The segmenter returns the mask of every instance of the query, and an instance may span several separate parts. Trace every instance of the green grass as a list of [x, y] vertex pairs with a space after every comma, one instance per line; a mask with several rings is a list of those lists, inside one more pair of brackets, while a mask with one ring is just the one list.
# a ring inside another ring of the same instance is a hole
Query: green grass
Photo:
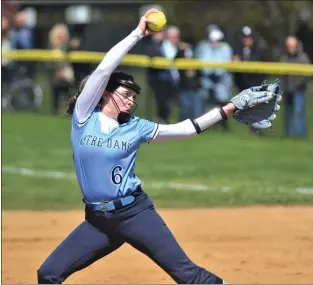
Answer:
[[[261, 137], [251, 135], [245, 127], [232, 121], [233, 133], [223, 133], [217, 130], [211, 130], [199, 136], [181, 141], [161, 142], [142, 146], [138, 154], [136, 173], [143, 181], [145, 190], [155, 202], [158, 207], [231, 206], [258, 204], [313, 204], [313, 193], [298, 193], [295, 188], [313, 188], [313, 139], [305, 140], [283, 138], [279, 128], [271, 132], [271, 136]], [[2, 205], [4, 209], [69, 209], [82, 207], [79, 187], [73, 175], [74, 169], [72, 161], [70, 139], [70, 119], [61, 117], [55, 118], [48, 115], [19, 113], [19, 114], [2, 114], [2, 185]], [[23, 175], [5, 172], [6, 167], [24, 168], [36, 170], [39, 176], [34, 176], [30, 173]], [[68, 173], [68, 176], [58, 179], [44, 176], [47, 171], [58, 171]], [[196, 185], [196, 188], [208, 187], [204, 190], [192, 190], [190, 185]], [[180, 189], [184, 184], [186, 189]]]
[[[296, 188], [313, 188], [313, 114], [310, 107], [313, 103], [313, 82], [311, 81], [306, 101], [309, 133], [308, 141], [283, 137], [283, 107], [274, 123], [274, 131], [266, 131], [266, 137], [258, 137], [250, 134], [247, 127], [230, 120], [231, 133], [223, 133], [217, 130], [211, 130], [199, 136], [182, 141], [155, 143], [141, 146], [136, 165], [136, 173], [144, 183], [144, 189], [159, 207], [228, 206], [259, 204], [313, 204], [313, 195], [311, 191], [298, 192]], [[37, 114], [18, 113], [2, 115], [2, 205], [4, 209], [69, 209], [82, 207], [80, 191], [74, 175], [70, 141], [70, 119], [62, 116], [56, 118], [49, 115], [50, 95], [47, 74], [43, 72], [37, 72], [37, 80], [44, 88], [44, 99], [42, 107]], [[143, 88], [143, 92], [138, 99], [138, 107], [136, 114], [151, 120], [155, 119], [154, 99], [147, 85], [144, 69], [134, 67], [130, 70], [125, 67], [124, 71], [132, 73]], [[8, 173], [6, 167], [22, 168], [35, 170], [35, 173]], [[51, 170], [69, 174], [59, 179], [51, 178]], [[177, 121], [178, 109], [174, 107], [171, 118], [172, 122]]]

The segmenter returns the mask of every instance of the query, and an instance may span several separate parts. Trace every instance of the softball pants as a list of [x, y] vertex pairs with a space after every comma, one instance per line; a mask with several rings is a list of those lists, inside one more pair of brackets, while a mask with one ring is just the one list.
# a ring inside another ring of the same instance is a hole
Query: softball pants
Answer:
[[80, 224], [52, 253], [45, 261], [37, 272], [39, 284], [60, 284], [73, 273], [82, 269], [119, 248], [123, 243], [127, 243], [146, 255], [150, 258], [172, 277], [176, 283], [191, 284], [189, 283], [204, 284], [222, 284], [223, 280], [205, 269], [194, 264], [188, 257], [179, 245], [161, 217], [157, 213], [152, 202], [144, 191], [135, 192], [136, 199], [132, 204], [113, 212], [94, 212], [86, 208], [85, 213], [85, 221]]

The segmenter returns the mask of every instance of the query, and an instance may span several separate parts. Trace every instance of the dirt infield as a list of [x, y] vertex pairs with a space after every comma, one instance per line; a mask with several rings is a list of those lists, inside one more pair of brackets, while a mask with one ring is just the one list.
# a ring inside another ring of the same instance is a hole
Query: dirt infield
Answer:
[[[218, 274], [230, 283], [292, 283], [296, 284], [313, 283], [313, 207], [250, 207], [235, 209], [177, 210], [163, 210], [159, 211], [175, 235], [179, 242], [194, 262]], [[53, 250], [66, 235], [78, 225], [83, 218], [83, 212], [9, 212], [5, 211], [2, 215], [2, 283], [7, 284], [36, 283], [36, 270], [49, 253]], [[127, 245], [123, 245], [120, 249], [110, 255], [68, 278], [65, 283], [141, 283], [168, 283], [175, 283], [162, 270], [145, 256]]]

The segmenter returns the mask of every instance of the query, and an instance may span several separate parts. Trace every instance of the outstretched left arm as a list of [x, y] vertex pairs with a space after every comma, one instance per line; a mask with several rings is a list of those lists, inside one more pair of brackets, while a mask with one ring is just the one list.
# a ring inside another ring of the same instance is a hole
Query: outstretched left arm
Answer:
[[195, 119], [190, 119], [174, 124], [167, 124], [169, 125], [161, 124], [158, 126], [158, 130], [153, 140], [156, 141], [164, 141], [176, 139], [181, 139], [193, 136], [202, 132], [208, 129], [208, 128], [221, 120], [226, 120], [228, 116], [232, 116], [232, 115], [235, 110], [235, 106], [233, 103], [229, 103], [222, 108], [220, 107], [215, 108], [201, 116]]
[[281, 98], [281, 94], [279, 86], [279, 80], [277, 80], [271, 84], [263, 83], [259, 86], [252, 87], [241, 92], [230, 100], [228, 104], [223, 107], [217, 107], [203, 115], [195, 119], [190, 119], [176, 124], [164, 125], [159, 125], [156, 133], [153, 137], [153, 140], [160, 141], [190, 137], [196, 134], [199, 134], [208, 129], [208, 128], [221, 120], [226, 120], [228, 116], [232, 116], [239, 122], [248, 125], [252, 127], [261, 129], [271, 127], [272, 123], [276, 116], [274, 113], [279, 110], [279, 106], [277, 103]]

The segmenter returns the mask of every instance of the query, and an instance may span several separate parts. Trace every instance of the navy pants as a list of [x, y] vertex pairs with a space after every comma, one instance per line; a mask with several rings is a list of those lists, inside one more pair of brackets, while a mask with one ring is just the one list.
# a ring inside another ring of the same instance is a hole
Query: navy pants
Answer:
[[157, 213], [151, 200], [144, 191], [140, 191], [135, 194], [137, 196], [135, 200], [132, 204], [114, 212], [93, 212], [86, 208], [86, 220], [77, 227], [52, 253], [41, 266], [37, 273], [39, 284], [60, 284], [68, 277], [75, 272], [82, 269], [119, 248], [124, 242], [128, 243], [141, 252], [145, 254], [155, 262], [166, 272], [171, 276], [176, 283], [193, 283], [220, 284], [223, 282], [220, 278], [195, 264], [190, 260], [179, 245], [161, 217]]

